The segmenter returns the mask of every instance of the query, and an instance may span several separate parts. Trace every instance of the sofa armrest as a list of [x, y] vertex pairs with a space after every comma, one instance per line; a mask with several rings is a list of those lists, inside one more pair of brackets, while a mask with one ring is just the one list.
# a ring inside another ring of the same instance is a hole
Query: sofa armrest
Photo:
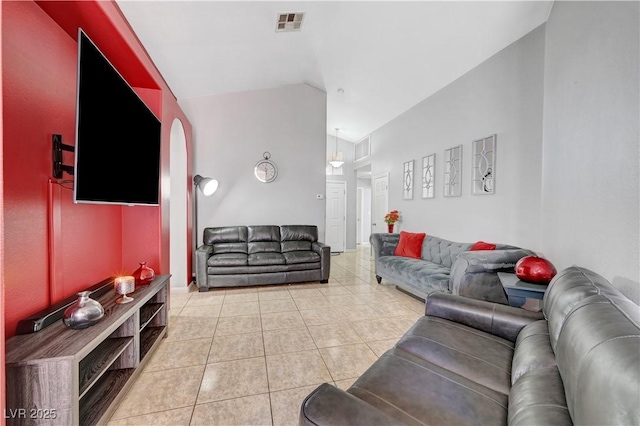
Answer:
[[331, 250], [330, 246], [320, 242], [312, 242], [312, 250], [320, 255], [321, 261], [321, 282], [328, 282], [329, 277], [330, 273], [331, 259]]
[[374, 233], [370, 235], [370, 242], [372, 246], [374, 257], [376, 260], [380, 257], [385, 256], [393, 256], [394, 254], [400, 238], [399, 234], [389, 233]]
[[515, 342], [518, 335], [522, 328], [530, 323], [544, 318], [542, 312], [532, 312], [519, 308], [438, 292], [431, 292], [426, 299], [426, 315], [450, 320], [506, 339]]
[[316, 425], [356, 425], [385, 426], [398, 424], [398, 420], [390, 416], [364, 401], [336, 387], [325, 383], [316, 388], [303, 402], [300, 411], [299, 426]]
[[497, 272], [513, 272], [515, 265], [520, 258], [534, 254], [533, 252], [523, 249], [509, 249], [505, 250], [469, 251], [460, 253], [456, 258], [451, 269], [449, 288], [452, 294], [504, 304], [509, 304], [506, 295], [497, 275]]
[[208, 258], [212, 255], [213, 251], [213, 246], [205, 244], [197, 248], [196, 253], [196, 283], [200, 291], [208, 291], [207, 264]]

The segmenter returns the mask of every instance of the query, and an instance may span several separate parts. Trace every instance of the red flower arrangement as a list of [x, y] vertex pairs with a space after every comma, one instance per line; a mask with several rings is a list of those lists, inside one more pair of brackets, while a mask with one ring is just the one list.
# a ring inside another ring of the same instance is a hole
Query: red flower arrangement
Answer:
[[392, 210], [392, 211], [386, 214], [384, 218], [384, 220], [387, 224], [392, 225], [398, 221], [400, 217], [399, 218], [399, 214], [398, 210]]

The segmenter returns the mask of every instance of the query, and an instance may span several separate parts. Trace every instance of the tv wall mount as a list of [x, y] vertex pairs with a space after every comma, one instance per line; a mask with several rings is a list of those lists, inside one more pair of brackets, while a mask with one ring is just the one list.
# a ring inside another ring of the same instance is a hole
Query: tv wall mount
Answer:
[[64, 144], [62, 141], [62, 135], [58, 134], [52, 134], [53, 150], [53, 177], [57, 179], [63, 178], [63, 171], [73, 176], [74, 172], [74, 167], [72, 166], [63, 164], [63, 151], [66, 151], [75, 153], [75, 147], [71, 145]]

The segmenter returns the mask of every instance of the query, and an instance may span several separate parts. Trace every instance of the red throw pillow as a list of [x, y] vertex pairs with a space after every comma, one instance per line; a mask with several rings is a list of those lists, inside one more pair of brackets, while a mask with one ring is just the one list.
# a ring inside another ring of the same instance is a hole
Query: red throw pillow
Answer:
[[401, 231], [400, 236], [399, 242], [394, 254], [397, 256], [409, 257], [421, 259], [422, 244], [424, 239], [426, 235], [425, 233], [412, 233]]
[[496, 244], [487, 243], [482, 241], [477, 241], [470, 249], [470, 251], [489, 250], [495, 250], [496, 246]]

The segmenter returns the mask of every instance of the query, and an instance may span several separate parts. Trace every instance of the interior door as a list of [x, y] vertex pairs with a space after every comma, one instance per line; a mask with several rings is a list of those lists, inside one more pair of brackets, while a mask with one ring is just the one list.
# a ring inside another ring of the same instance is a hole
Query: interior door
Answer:
[[386, 224], [384, 221], [384, 217], [389, 209], [388, 195], [389, 187], [389, 177], [388, 172], [384, 174], [373, 178], [372, 184], [373, 190], [373, 198], [372, 227], [372, 233], [383, 233], [387, 232]]
[[346, 212], [346, 182], [327, 182], [326, 190], [327, 194], [326, 201], [326, 243], [331, 247], [331, 251], [336, 252], [345, 252]]

